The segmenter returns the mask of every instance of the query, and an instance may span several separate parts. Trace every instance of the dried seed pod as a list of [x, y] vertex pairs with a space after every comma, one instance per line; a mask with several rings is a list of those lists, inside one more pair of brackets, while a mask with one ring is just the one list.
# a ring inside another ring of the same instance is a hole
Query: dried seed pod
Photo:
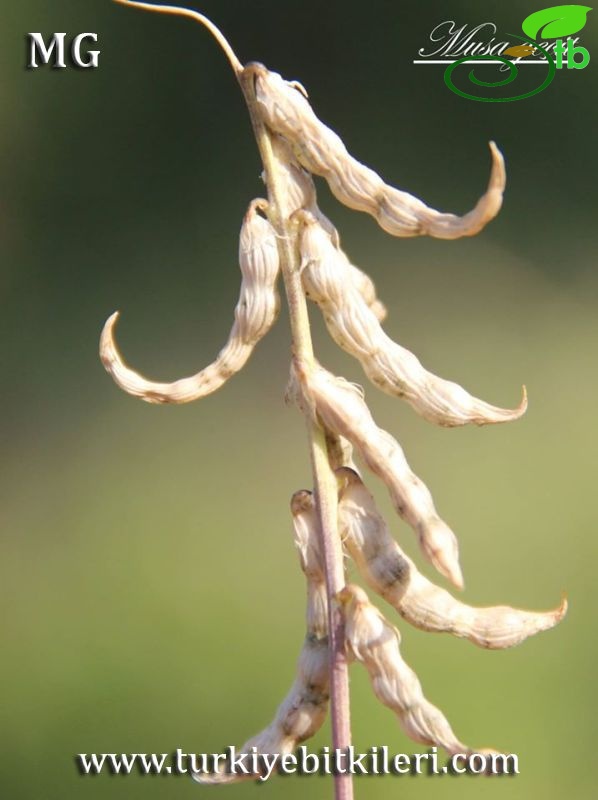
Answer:
[[295, 156], [305, 169], [325, 178], [336, 198], [350, 208], [371, 214], [386, 232], [395, 236], [406, 237], [429, 235], [437, 238], [450, 239], [474, 235], [496, 216], [501, 207], [506, 178], [503, 158], [495, 144], [491, 141], [492, 169], [487, 190], [473, 210], [461, 217], [431, 209], [419, 199], [388, 185], [371, 169], [360, 163], [349, 154], [340, 137], [318, 119], [305, 96], [278, 74], [270, 71], [260, 65], [254, 67], [256, 74], [256, 94], [262, 117], [270, 129], [286, 138], [292, 146]]
[[318, 522], [313, 494], [305, 489], [294, 494], [291, 501], [291, 510], [293, 517], [294, 540], [299, 556], [301, 567], [306, 577], [308, 598], [307, 607], [307, 627], [308, 637], [314, 637], [327, 640], [328, 632], [328, 608], [323, 560], [320, 548]]
[[241, 370], [253, 352], [257, 343], [268, 333], [277, 318], [280, 302], [276, 284], [279, 273], [279, 259], [275, 231], [267, 220], [257, 213], [258, 209], [268, 208], [265, 200], [254, 200], [250, 205], [243, 223], [240, 236], [239, 259], [242, 276], [240, 295], [235, 311], [235, 320], [227, 343], [213, 363], [196, 374], [170, 383], [161, 383], [147, 380], [126, 365], [119, 353], [114, 340], [114, 328], [118, 319], [118, 313], [113, 314], [106, 323], [101, 337], [100, 354], [102, 362], [117, 384], [125, 391], [150, 403], [162, 403], [181, 404], [196, 400], [216, 391], [233, 375]]
[[352, 289], [352, 279], [345, 260], [333, 244], [328, 234], [310, 213], [302, 213], [304, 224], [301, 235], [302, 279], [306, 294], [319, 305], [323, 312], [327, 327], [335, 342], [344, 350], [358, 359], [367, 375], [376, 386], [388, 394], [404, 398], [425, 419], [441, 426], [451, 427], [474, 423], [480, 425], [512, 421], [521, 417], [527, 409], [527, 397], [524, 389], [522, 401], [518, 408], [512, 410], [495, 407], [471, 395], [459, 385], [436, 376], [426, 370], [414, 354], [396, 343], [386, 335], [373, 312], [364, 302], [361, 295]]
[[295, 363], [291, 375], [292, 387], [298, 401], [306, 413], [315, 413], [326, 428], [350, 441], [356, 447], [369, 469], [385, 482], [397, 512], [416, 532], [423, 553], [436, 569], [458, 587], [462, 589], [463, 581], [458, 556], [458, 545], [455, 535], [437, 513], [429, 490], [411, 470], [400, 446], [394, 438], [376, 425], [359, 388], [341, 378], [337, 378], [318, 364], [312, 367]]
[[443, 747], [449, 754], [467, 754], [473, 752], [456, 737], [450, 725], [440, 710], [424, 698], [421, 685], [415, 673], [403, 660], [400, 651], [400, 634], [369, 601], [367, 594], [359, 587], [350, 584], [341, 592], [340, 599], [345, 608], [346, 632], [347, 643], [356, 659], [363, 663], [369, 674], [373, 689], [379, 701], [395, 712], [405, 733], [415, 741], [427, 745]]
[[[318, 535], [318, 526], [312, 493], [307, 491], [299, 491], [291, 499], [295, 543], [307, 584], [307, 633], [297, 666], [297, 677], [289, 693], [278, 709], [274, 719], [268, 727], [250, 739], [239, 749], [239, 753], [255, 753], [258, 759], [264, 756], [282, 756], [293, 752], [300, 743], [312, 737], [321, 728], [327, 713], [329, 694], [328, 609], [325, 581]], [[210, 774], [196, 773], [193, 779], [202, 784], [227, 784], [260, 777], [261, 772], [248, 774], [237, 772], [223, 771]], [[275, 761], [269, 769], [274, 769]]]
[[374, 283], [370, 277], [351, 263], [341, 247], [339, 234], [332, 222], [322, 213], [318, 206], [315, 186], [311, 176], [299, 165], [285, 140], [278, 136], [272, 136], [272, 148], [280, 178], [285, 187], [283, 200], [285, 214], [289, 217], [301, 210], [308, 211], [327, 233], [336, 251], [337, 258], [343, 262], [347, 280], [354, 286], [377, 319], [381, 321], [386, 317], [387, 311], [383, 303], [378, 300]]
[[[269, 726], [246, 742], [237, 752], [242, 753], [255, 753], [259, 758], [265, 755], [279, 757], [293, 752], [300, 743], [314, 736], [324, 723], [327, 712], [329, 695], [328, 684], [328, 640], [315, 637], [307, 638], [303, 647], [298, 664], [298, 676], [289, 693], [278, 709], [274, 719]], [[224, 769], [221, 773], [196, 773], [193, 777], [200, 784], [227, 784], [260, 777], [261, 772], [248, 774], [238, 773], [232, 774]]]
[[[275, 160], [279, 179], [285, 190], [281, 199], [284, 204], [283, 213], [288, 217], [298, 210], [306, 209], [318, 216], [316, 189], [311, 177], [296, 160], [289, 145], [282, 137], [273, 135], [271, 139], [272, 152]], [[326, 221], [324, 226], [332, 236], [335, 231], [334, 226]]]
[[345, 262], [348, 269], [351, 283], [356, 288], [362, 299], [379, 322], [383, 322], [387, 318], [388, 311], [385, 305], [377, 297], [375, 284], [367, 274], [351, 263], [345, 253], [338, 249], [337, 257]]
[[358, 469], [354, 462], [353, 457], [354, 454], [352, 445], [348, 440], [329, 431], [326, 431], [326, 442], [330, 464], [333, 469], [338, 469], [342, 467], [349, 467], [358, 473]]
[[447, 632], [466, 639], [483, 648], [502, 649], [517, 645], [534, 634], [554, 627], [565, 615], [568, 606], [564, 599], [560, 607], [548, 612], [533, 612], [502, 606], [477, 608], [466, 605], [427, 579], [397, 544], [376, 507], [374, 499], [358, 475], [352, 469], [344, 468], [336, 471], [342, 486], [339, 505], [339, 533], [348, 552], [369, 585], [384, 598], [413, 626], [429, 632]]

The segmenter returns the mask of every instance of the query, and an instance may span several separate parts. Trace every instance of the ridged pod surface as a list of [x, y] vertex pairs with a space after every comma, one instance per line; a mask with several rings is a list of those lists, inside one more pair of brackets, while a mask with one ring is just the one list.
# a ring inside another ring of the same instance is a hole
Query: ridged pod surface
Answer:
[[568, 609], [565, 599], [558, 608], [545, 612], [526, 611], [506, 606], [472, 607], [457, 600], [449, 592], [437, 586], [420, 573], [414, 563], [402, 550], [390, 533], [386, 524], [376, 507], [374, 499], [355, 470], [344, 468], [336, 472], [342, 486], [339, 502], [339, 533], [347, 551], [370, 586], [397, 610], [406, 621], [419, 629], [430, 632], [446, 632], [466, 639], [482, 648], [503, 649], [516, 646], [532, 635], [548, 630], [560, 622]]
[[305, 411], [316, 415], [327, 429], [347, 439], [357, 450], [370, 470], [385, 483], [397, 512], [415, 531], [423, 553], [436, 569], [460, 589], [464, 585], [459, 563], [457, 539], [452, 531], [437, 513], [430, 493], [425, 485], [412, 471], [398, 442], [388, 433], [377, 426], [359, 388], [341, 378], [336, 377], [318, 364], [302, 368], [302, 374], [298, 376], [296, 364], [291, 374], [290, 391]]
[[[316, 512], [312, 492], [301, 491], [294, 494], [291, 503], [295, 544], [307, 584], [307, 634], [297, 665], [297, 677], [290, 691], [279, 707], [272, 722], [263, 730], [251, 738], [239, 749], [238, 753], [251, 753], [255, 751], [258, 756], [280, 756], [294, 752], [300, 743], [312, 737], [321, 727], [327, 715], [329, 695], [328, 626], [327, 618], [328, 608], [324, 575], [319, 547]], [[218, 773], [196, 773], [193, 779], [202, 784], [225, 784], [259, 778], [261, 773], [247, 775], [240, 772], [233, 774], [224, 770]]]
[[239, 260], [242, 277], [240, 295], [235, 311], [235, 320], [227, 343], [213, 363], [194, 375], [169, 383], [164, 383], [148, 380], [127, 366], [120, 355], [114, 339], [114, 329], [118, 319], [118, 312], [112, 315], [105, 324], [100, 341], [100, 355], [103, 365], [122, 390], [149, 403], [160, 404], [183, 404], [205, 397], [222, 387], [227, 380], [242, 369], [252, 354], [256, 345], [271, 329], [278, 315], [280, 300], [276, 285], [280, 269], [276, 234], [270, 223], [256, 212], [267, 207], [266, 200], [254, 200], [246, 213], [240, 233]]
[[370, 602], [364, 590], [354, 585], [348, 585], [340, 596], [345, 608], [347, 641], [353, 655], [367, 669], [374, 692], [379, 701], [396, 714], [405, 733], [416, 742], [427, 745], [443, 747], [450, 755], [474, 752], [457, 738], [442, 712], [424, 697], [421, 684], [415, 673], [403, 660], [400, 650], [400, 634]]
[[462, 217], [434, 210], [414, 196], [386, 184], [376, 172], [362, 164], [350, 155], [340, 137], [318, 119], [304, 94], [276, 73], [259, 66], [256, 70], [256, 94], [261, 113], [265, 122], [271, 130], [283, 136], [290, 144], [297, 159], [306, 170], [325, 178], [335, 197], [349, 208], [370, 214], [387, 233], [401, 237], [425, 235], [445, 239], [476, 235], [500, 211], [506, 181], [504, 161], [496, 145], [491, 141], [492, 169], [487, 190], [474, 209]]
[[346, 262], [316, 218], [306, 212], [302, 216], [304, 223], [300, 238], [300, 249], [302, 260], [302, 279], [307, 296], [320, 306], [328, 329], [332, 337], [341, 348], [358, 359], [369, 379], [385, 393], [405, 399], [422, 417], [440, 426], [451, 427], [473, 423], [480, 425], [512, 421], [521, 417], [527, 409], [527, 397], [525, 391], [520, 406], [512, 410], [495, 407], [471, 395], [459, 385], [436, 376], [425, 369], [415, 355], [387, 336], [375, 314], [364, 301], [362, 295], [353, 288], [351, 275]]
[[318, 206], [315, 186], [311, 175], [303, 169], [294, 157], [289, 145], [280, 136], [272, 136], [272, 148], [279, 172], [281, 182], [285, 188], [285, 214], [290, 217], [298, 212], [305, 211], [314, 217], [327, 233], [335, 248], [337, 258], [343, 262], [345, 275], [380, 322], [386, 317], [387, 311], [383, 303], [378, 299], [374, 282], [366, 273], [351, 263], [341, 246], [339, 233], [333, 224], [322, 212]]

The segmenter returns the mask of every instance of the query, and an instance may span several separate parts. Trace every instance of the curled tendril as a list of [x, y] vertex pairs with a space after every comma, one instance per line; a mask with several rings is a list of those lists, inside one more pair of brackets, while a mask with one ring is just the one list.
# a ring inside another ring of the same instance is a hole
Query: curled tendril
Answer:
[[444, 81], [451, 91], [467, 99], [483, 102], [509, 102], [524, 99], [537, 94], [547, 88], [554, 78], [556, 73], [556, 66], [551, 53], [532, 40], [512, 34], [507, 35], [530, 44], [536, 49], [541, 51], [547, 59], [548, 73], [542, 84], [538, 87], [528, 92], [512, 97], [500, 97], [492, 98], [473, 95], [463, 91], [455, 86], [452, 79], [452, 74], [455, 69], [462, 64], [469, 61], [500, 61], [509, 68], [510, 73], [505, 79], [487, 82], [476, 78], [473, 69], [469, 72], [469, 80], [476, 85], [494, 88], [507, 85], [515, 80], [519, 71], [517, 67], [513, 62], [501, 57], [488, 55], [467, 57], [457, 60], [446, 68], [444, 75]]

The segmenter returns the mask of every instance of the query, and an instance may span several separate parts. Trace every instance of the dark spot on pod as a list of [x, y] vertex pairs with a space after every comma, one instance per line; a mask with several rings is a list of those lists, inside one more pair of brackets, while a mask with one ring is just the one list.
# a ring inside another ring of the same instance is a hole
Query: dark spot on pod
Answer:
[[403, 585], [407, 583], [409, 576], [410, 567], [408, 561], [401, 555], [394, 552], [391, 556], [387, 556], [378, 562], [379, 568], [376, 574], [377, 579], [382, 586], [387, 588], [397, 583]]

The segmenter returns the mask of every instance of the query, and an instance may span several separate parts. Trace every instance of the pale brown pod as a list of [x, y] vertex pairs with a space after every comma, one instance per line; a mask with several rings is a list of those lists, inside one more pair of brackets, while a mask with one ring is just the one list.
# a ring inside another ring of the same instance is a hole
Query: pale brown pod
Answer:
[[480, 647], [491, 649], [503, 649], [516, 646], [532, 635], [550, 629], [560, 622], [568, 609], [565, 599], [557, 609], [546, 612], [533, 612], [504, 606], [482, 607], [471, 607], [457, 600], [447, 591], [437, 586], [420, 573], [411, 559], [404, 553], [390, 533], [376, 506], [374, 499], [357, 473], [348, 467], [336, 471], [341, 487], [338, 510], [339, 518], [339, 531], [346, 549], [369, 585], [397, 610], [406, 621], [418, 628], [430, 632], [446, 632], [466, 639]]
[[216, 391], [233, 375], [240, 371], [249, 359], [257, 344], [269, 331], [277, 318], [280, 302], [276, 286], [279, 273], [279, 258], [275, 232], [269, 222], [257, 212], [267, 207], [266, 200], [255, 200], [250, 204], [241, 229], [239, 251], [239, 260], [242, 277], [240, 296], [235, 311], [235, 320], [227, 343], [213, 363], [196, 374], [170, 383], [157, 382], [146, 379], [126, 365], [119, 352], [114, 339], [114, 330], [119, 314], [113, 314], [105, 324], [100, 341], [100, 356], [103, 364], [119, 387], [128, 393], [150, 403], [161, 404], [183, 404], [202, 398]]
[[467, 754], [473, 752], [457, 738], [442, 712], [424, 697], [420, 682], [413, 670], [405, 663], [400, 652], [400, 634], [370, 602], [365, 592], [359, 587], [350, 584], [344, 589], [339, 598], [344, 605], [347, 643], [354, 657], [366, 667], [377, 699], [396, 714], [405, 733], [416, 742], [426, 745], [443, 747], [450, 755]]
[[293, 495], [291, 502], [291, 510], [293, 517], [294, 543], [298, 553], [302, 570], [306, 576], [308, 597], [307, 606], [307, 635], [322, 640], [328, 638], [328, 608], [323, 559], [320, 548], [319, 528], [314, 499], [312, 492], [301, 490]]
[[[303, 209], [308, 210], [317, 216], [317, 203], [316, 188], [310, 174], [297, 162], [289, 145], [282, 137], [274, 135], [271, 138], [271, 146], [276, 165], [278, 179], [284, 187], [281, 200], [284, 205], [283, 212], [288, 219], [297, 211]], [[331, 222], [326, 228], [331, 235], [335, 232]]]
[[473, 423], [478, 425], [502, 423], [519, 419], [527, 410], [527, 396], [525, 390], [519, 408], [503, 409], [476, 398], [456, 383], [441, 378], [427, 371], [415, 355], [392, 340], [383, 330], [374, 312], [363, 300], [363, 296], [352, 288], [353, 279], [346, 262], [316, 218], [304, 212], [301, 217], [304, 224], [301, 233], [302, 280], [307, 296], [320, 306], [331, 336], [340, 347], [358, 359], [369, 379], [385, 393], [405, 399], [422, 417], [440, 426], [453, 427]]
[[338, 258], [344, 260], [348, 269], [351, 282], [361, 296], [362, 299], [379, 322], [383, 322], [386, 318], [388, 314], [388, 310], [384, 303], [378, 299], [374, 282], [367, 274], [350, 262], [346, 255], [340, 250]]
[[492, 168], [488, 188], [473, 210], [461, 217], [453, 214], [436, 211], [414, 196], [388, 185], [371, 169], [363, 165], [350, 155], [340, 137], [318, 119], [305, 96], [278, 74], [260, 65], [255, 67], [257, 99], [263, 119], [271, 130], [283, 136], [292, 145], [295, 156], [305, 169], [326, 179], [335, 197], [350, 208], [372, 215], [386, 232], [394, 236], [407, 237], [426, 235], [446, 239], [475, 235], [499, 213], [506, 181], [504, 161], [500, 152], [494, 143], [490, 142]]
[[437, 513], [430, 492], [424, 484], [412, 471], [398, 442], [388, 433], [377, 426], [359, 388], [341, 378], [337, 378], [318, 364], [313, 366], [294, 363], [291, 375], [291, 382], [296, 398], [306, 413], [316, 414], [326, 428], [349, 441], [358, 451], [370, 470], [385, 483], [397, 512], [414, 530], [423, 553], [436, 569], [458, 587], [463, 588], [463, 579], [459, 563], [457, 540], [453, 532]]
[[[326, 717], [329, 697], [328, 609], [324, 574], [319, 545], [318, 526], [312, 492], [300, 491], [295, 494], [291, 501], [295, 544], [307, 584], [307, 633], [297, 666], [297, 677], [289, 693], [279, 707], [272, 722], [263, 730], [244, 743], [237, 753], [255, 753], [258, 758], [269, 757], [269, 770], [274, 769], [280, 757], [293, 752], [300, 743], [312, 737], [321, 727]], [[225, 769], [217, 773], [196, 773], [193, 777], [200, 784], [229, 784], [251, 779], [259, 779], [263, 772], [247, 774], [239, 771], [233, 774]]]
[[300, 211], [306, 211], [316, 219], [329, 236], [337, 252], [337, 258], [341, 259], [347, 272], [347, 278], [356, 289], [378, 320], [382, 321], [387, 316], [387, 311], [383, 303], [377, 298], [375, 285], [371, 278], [351, 262], [341, 247], [339, 234], [332, 222], [322, 213], [317, 204], [316, 189], [311, 175], [304, 170], [296, 160], [287, 142], [279, 136], [272, 136], [272, 149], [281, 183], [285, 189], [283, 196], [284, 212], [288, 218]]
[[348, 467], [359, 473], [358, 468], [354, 461], [354, 452], [353, 447], [349, 441], [343, 437], [329, 431], [325, 431], [326, 441], [330, 464], [333, 469], [338, 469], [342, 467]]
[[[273, 767], [277, 764], [280, 756], [293, 753], [299, 744], [315, 735], [324, 723], [327, 713], [329, 696], [328, 683], [328, 647], [327, 640], [308, 637], [303, 646], [297, 668], [298, 676], [287, 696], [278, 708], [273, 720], [264, 730], [247, 740], [236, 752], [250, 754], [254, 752], [260, 758], [266, 756], [277, 758], [269, 760]], [[201, 784], [216, 784], [220, 785], [258, 779], [263, 775], [263, 771], [247, 774], [241, 772], [231, 773], [226, 767], [217, 773], [195, 773], [192, 778]]]

